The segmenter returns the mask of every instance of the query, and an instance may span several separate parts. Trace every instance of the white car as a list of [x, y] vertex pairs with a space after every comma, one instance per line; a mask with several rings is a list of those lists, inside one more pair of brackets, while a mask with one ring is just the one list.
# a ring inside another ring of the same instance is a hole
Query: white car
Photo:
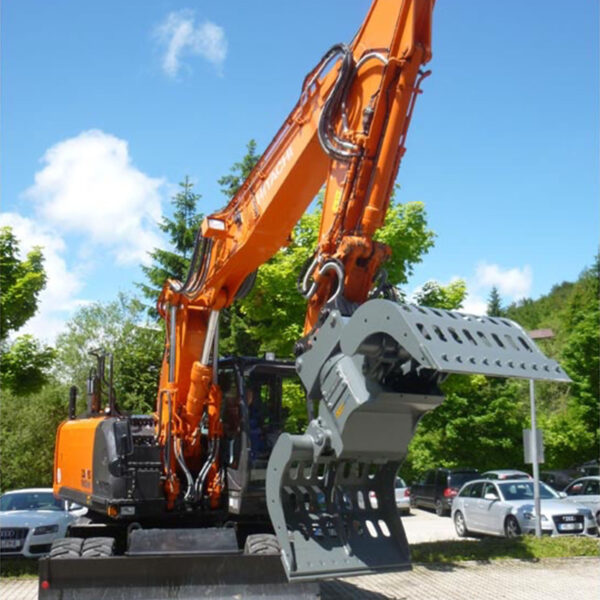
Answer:
[[523, 471], [511, 469], [501, 469], [499, 470], [493, 470], [484, 472], [481, 476], [483, 478], [496, 480], [519, 479], [532, 479], [531, 475]]
[[572, 502], [584, 505], [591, 509], [596, 519], [597, 524], [600, 528], [600, 476], [588, 476], [577, 479], [569, 484], [564, 491], [566, 495], [564, 502]]
[[403, 479], [399, 477], [396, 477], [395, 482], [395, 495], [396, 505], [399, 511], [404, 515], [408, 515], [410, 512], [410, 491]]
[[[468, 536], [470, 532], [512, 537], [535, 531], [534, 496], [532, 480], [517, 479], [504, 481], [476, 480], [465, 484], [454, 499], [452, 507], [452, 515], [458, 537]], [[590, 509], [581, 504], [566, 504], [559, 494], [544, 484], [540, 482], [541, 516], [541, 527], [542, 533], [551, 535], [578, 534], [597, 535], [597, 527], [593, 513]]]
[[31, 488], [6, 492], [0, 498], [0, 553], [3, 558], [16, 557], [34, 558], [48, 553], [54, 540], [65, 536], [69, 524], [87, 512], [87, 509], [75, 504], [56, 499], [53, 495], [52, 488]]

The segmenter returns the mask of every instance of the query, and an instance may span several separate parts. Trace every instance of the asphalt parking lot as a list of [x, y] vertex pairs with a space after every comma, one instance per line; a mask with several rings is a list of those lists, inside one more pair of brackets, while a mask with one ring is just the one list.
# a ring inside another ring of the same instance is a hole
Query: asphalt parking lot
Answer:
[[402, 516], [402, 521], [409, 543], [412, 544], [427, 542], [459, 539], [457, 535], [451, 518], [447, 517], [439, 517], [434, 513], [436, 512], [413, 508], [410, 515]]
[[[493, 598], [497, 600], [587, 600], [600, 597], [600, 558], [572, 558], [568, 559], [520, 560], [504, 560], [485, 563], [467, 562], [439, 565], [415, 565], [411, 571], [346, 578], [326, 582], [321, 585], [321, 600], [439, 600], [476, 600], [480, 598]], [[409, 543], [413, 544], [432, 541], [457, 539], [451, 519], [447, 517], [438, 517], [432, 512], [416, 509], [410, 516], [402, 517]], [[0, 599], [5, 600], [37, 600], [37, 580], [33, 579], [0, 580]]]

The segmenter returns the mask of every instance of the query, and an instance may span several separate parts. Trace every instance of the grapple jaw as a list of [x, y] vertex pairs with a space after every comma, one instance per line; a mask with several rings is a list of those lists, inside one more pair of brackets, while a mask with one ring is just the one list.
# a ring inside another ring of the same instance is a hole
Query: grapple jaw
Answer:
[[558, 364], [543, 355], [519, 324], [503, 318], [478, 317], [457, 312], [399, 304], [386, 300], [371, 300], [358, 308], [351, 317], [343, 317], [333, 310], [311, 339], [311, 348], [297, 360], [297, 369], [310, 398], [319, 400], [319, 414], [303, 435], [281, 435], [272, 451], [267, 470], [267, 499], [270, 516], [282, 550], [282, 558], [288, 578], [303, 580], [411, 567], [409, 549], [395, 503], [394, 480], [420, 417], [444, 401], [438, 385], [448, 373], [474, 374], [567, 382], [569, 378]]

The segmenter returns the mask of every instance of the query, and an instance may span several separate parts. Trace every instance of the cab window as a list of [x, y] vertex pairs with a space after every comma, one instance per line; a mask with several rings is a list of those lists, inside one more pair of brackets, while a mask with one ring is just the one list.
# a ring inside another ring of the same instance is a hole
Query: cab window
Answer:
[[482, 492], [484, 484], [483, 482], [477, 482], [479, 483], [472, 484], [470, 487], [470, 492], [469, 496], [473, 498], [481, 498], [482, 496]]
[[485, 499], [488, 494], [493, 495], [497, 500], [498, 496], [498, 493], [493, 483], [487, 483], [484, 485], [483, 492], [483, 499], [484, 497]]
[[572, 484], [568, 487], [566, 491], [567, 495], [580, 495], [583, 493], [584, 487], [584, 482], [582, 481], [577, 481]]

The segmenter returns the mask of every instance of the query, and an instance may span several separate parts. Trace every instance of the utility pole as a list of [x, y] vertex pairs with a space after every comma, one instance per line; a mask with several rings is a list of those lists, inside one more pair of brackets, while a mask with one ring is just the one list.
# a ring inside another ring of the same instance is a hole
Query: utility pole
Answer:
[[541, 507], [539, 483], [539, 469], [537, 428], [534, 380], [531, 378], [529, 387], [530, 389], [530, 403], [531, 425], [531, 446], [532, 464], [534, 483], [534, 504], [535, 526], [535, 533], [536, 537], [541, 537]]
[[[539, 466], [537, 424], [534, 380], [531, 378], [529, 387], [530, 389], [530, 409], [531, 431], [531, 455], [534, 484], [534, 504], [535, 526], [535, 533], [536, 537], [541, 537], [541, 508], [540, 491]], [[530, 337], [535, 340], [544, 339], [550, 339], [554, 337], [554, 332], [550, 329], [541, 329], [528, 332]]]

